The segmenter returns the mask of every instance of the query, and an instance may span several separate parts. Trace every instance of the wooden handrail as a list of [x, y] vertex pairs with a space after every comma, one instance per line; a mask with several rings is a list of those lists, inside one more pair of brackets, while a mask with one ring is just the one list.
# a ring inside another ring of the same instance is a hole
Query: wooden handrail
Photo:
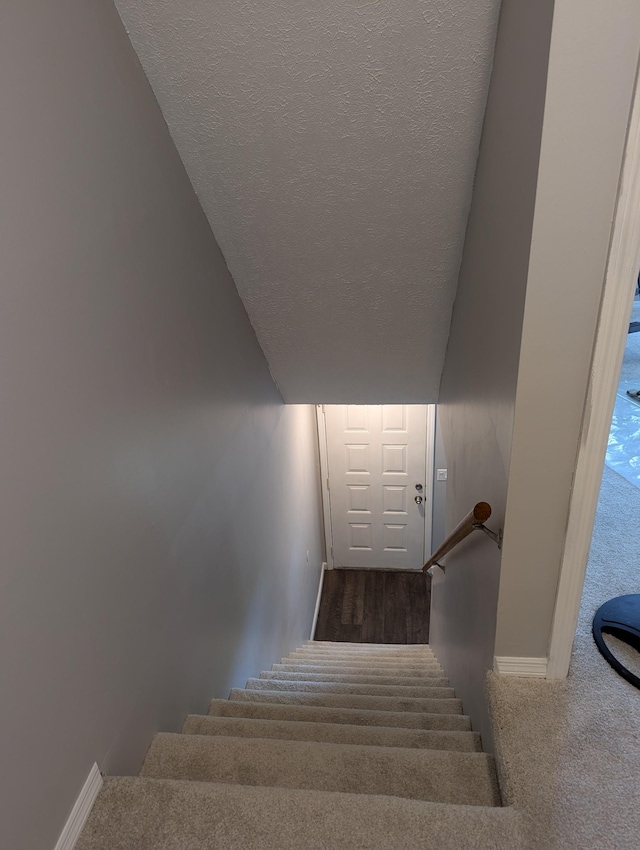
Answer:
[[474, 507], [464, 518], [448, 536], [438, 549], [430, 557], [423, 567], [423, 571], [426, 571], [455, 547], [459, 543], [475, 530], [478, 526], [482, 526], [491, 515], [491, 506], [485, 502], [479, 502]]

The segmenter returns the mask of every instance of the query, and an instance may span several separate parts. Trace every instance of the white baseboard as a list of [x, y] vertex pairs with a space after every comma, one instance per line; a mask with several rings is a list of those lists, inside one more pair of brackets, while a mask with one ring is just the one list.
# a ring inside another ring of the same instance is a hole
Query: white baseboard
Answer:
[[323, 562], [321, 566], [319, 585], [313, 619], [312, 622], [310, 637], [309, 639], [313, 641], [316, 628], [321, 600], [324, 576], [325, 572], [328, 568], [327, 562]]
[[77, 840], [91, 811], [96, 798], [103, 785], [103, 781], [98, 766], [94, 763], [67, 820], [65, 825], [55, 846], [55, 850], [73, 850]]
[[496, 656], [494, 659], [494, 670], [498, 673], [504, 675], [523, 677], [547, 678], [547, 667], [548, 659], [545, 657], [536, 658], [518, 657], [500, 657]]

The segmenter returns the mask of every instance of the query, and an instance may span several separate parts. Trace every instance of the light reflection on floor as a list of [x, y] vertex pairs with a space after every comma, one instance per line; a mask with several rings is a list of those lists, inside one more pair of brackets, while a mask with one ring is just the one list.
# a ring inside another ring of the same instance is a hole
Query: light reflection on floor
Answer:
[[640, 405], [630, 400], [626, 395], [626, 389], [623, 396], [618, 390], [615, 402], [606, 456], [606, 462], [609, 467], [623, 476], [631, 483], [640, 488]]
[[[635, 391], [640, 390], [640, 332], [628, 335], [618, 389], [616, 396], [606, 456], [606, 463], [610, 468], [623, 476], [636, 487], [640, 488], [640, 404], [631, 400], [626, 394], [627, 390]], [[640, 320], [640, 302], [635, 300], [632, 319], [636, 321]]]

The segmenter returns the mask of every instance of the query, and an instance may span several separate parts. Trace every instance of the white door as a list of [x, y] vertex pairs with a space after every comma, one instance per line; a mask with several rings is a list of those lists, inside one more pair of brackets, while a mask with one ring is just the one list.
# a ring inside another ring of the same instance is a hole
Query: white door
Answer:
[[427, 442], [431, 452], [433, 445], [433, 411], [422, 405], [324, 405], [327, 469], [333, 566], [349, 567], [420, 569], [425, 561], [425, 536], [430, 547], [431, 513], [431, 467], [427, 478]]

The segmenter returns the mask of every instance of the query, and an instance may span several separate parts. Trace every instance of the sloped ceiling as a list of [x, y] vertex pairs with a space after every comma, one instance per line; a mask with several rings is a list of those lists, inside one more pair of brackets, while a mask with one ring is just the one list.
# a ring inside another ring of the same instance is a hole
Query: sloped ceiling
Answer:
[[434, 402], [437, 397], [455, 293], [491, 66], [500, 0], [174, 0], [117, 0], [118, 9], [160, 104], [173, 137], [219, 243], [284, 399], [290, 402]]

